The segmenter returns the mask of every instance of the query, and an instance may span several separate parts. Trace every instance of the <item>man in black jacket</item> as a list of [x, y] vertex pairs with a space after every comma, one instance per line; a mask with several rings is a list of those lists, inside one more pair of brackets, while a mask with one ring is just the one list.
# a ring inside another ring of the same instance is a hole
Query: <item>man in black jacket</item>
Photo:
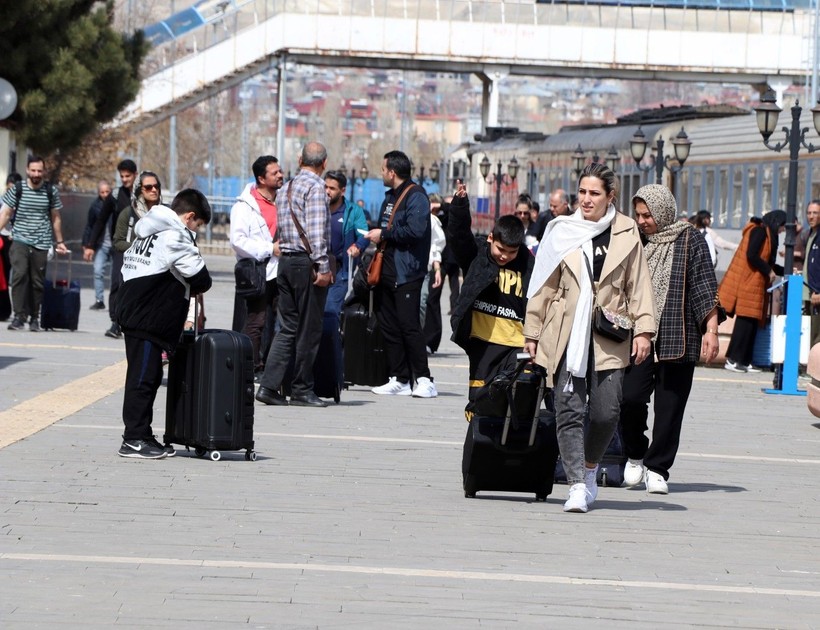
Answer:
[[499, 371], [515, 366], [515, 356], [524, 346], [523, 321], [526, 310], [526, 294], [535, 259], [524, 244], [524, 232], [522, 223], [514, 214], [499, 217], [490, 234], [484, 239], [472, 236], [469, 203], [464, 185], [460, 183], [450, 207], [450, 215], [446, 232], [454, 254], [464, 274], [464, 279], [456, 306], [451, 317], [452, 340], [466, 351], [469, 359], [469, 401], [473, 400], [478, 389]]
[[[431, 239], [430, 204], [425, 190], [411, 180], [411, 166], [409, 158], [399, 150], [386, 153], [382, 165], [383, 182], [388, 189], [380, 212], [379, 227], [368, 232], [366, 238], [376, 244], [383, 243], [384, 255], [380, 283], [375, 287], [374, 302], [384, 339], [390, 374], [388, 383], [372, 389], [373, 393], [383, 395], [411, 395], [422, 398], [437, 397], [437, 391], [429, 370], [424, 337], [419, 317], [421, 288], [426, 278]], [[411, 382], [416, 379], [416, 387], [412, 389]]]
[[[104, 310], [104, 278], [106, 265], [110, 262], [112, 241], [110, 232], [103, 231], [103, 233], [94, 244], [96, 250], [93, 257], [94, 267], [94, 279], [95, 303], [89, 308], [93, 310]], [[111, 195], [111, 186], [107, 181], [101, 180], [98, 184], [98, 195], [89, 208], [87, 223], [83, 233], [83, 243], [89, 242], [91, 234], [96, 224], [97, 219], [107, 198]]]
[[[103, 204], [93, 228], [83, 242], [83, 256], [85, 261], [89, 262], [93, 260], [104, 230], [108, 227], [112, 241], [117, 218], [122, 210], [131, 206], [131, 192], [136, 178], [137, 166], [133, 160], [124, 159], [117, 166], [121, 182], [121, 186], [113, 193], [107, 197]], [[111, 273], [111, 283], [109, 295], [109, 312], [112, 324], [104, 334], [109, 337], [116, 338], [121, 338], [121, 330], [115, 319], [115, 297], [122, 283], [121, 269], [123, 258], [123, 254], [112, 248]]]

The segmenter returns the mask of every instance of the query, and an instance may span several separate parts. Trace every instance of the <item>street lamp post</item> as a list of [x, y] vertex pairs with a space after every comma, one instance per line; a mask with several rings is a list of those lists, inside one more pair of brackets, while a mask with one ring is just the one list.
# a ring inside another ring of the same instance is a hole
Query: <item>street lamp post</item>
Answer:
[[[787, 283], [786, 310], [786, 343], [783, 369], [775, 376], [775, 389], [765, 391], [778, 394], [801, 395], [807, 392], [797, 389], [798, 366], [800, 349], [802, 298], [802, 275], [793, 273], [794, 251], [796, 232], [796, 221], [798, 158], [801, 145], [811, 154], [820, 148], [805, 141], [808, 127], [800, 129], [800, 120], [802, 109], [797, 100], [791, 110], [792, 119], [791, 126], [781, 128], [785, 135], [785, 141], [771, 146], [769, 139], [776, 129], [781, 108], [777, 105], [774, 90], [768, 89], [760, 99], [761, 105], [755, 109], [758, 127], [766, 147], [779, 153], [786, 146], [789, 150], [789, 161], [786, 210], [786, 229], [784, 271]], [[812, 111], [815, 130], [820, 134], [820, 103]]]
[[[580, 144], [579, 144], [571, 156], [573, 163], [573, 169], [577, 178], [586, 165], [586, 156], [584, 151]], [[604, 158], [606, 166], [611, 170], [615, 172], [621, 159], [614, 146], [612, 146]], [[595, 152], [592, 157], [592, 162], [597, 164], [600, 160], [600, 156]]]
[[649, 164], [643, 166], [641, 162], [645, 154], [648, 142], [640, 126], [630, 140], [630, 150], [638, 169], [643, 172], [655, 171], [655, 184], [662, 184], [664, 167], [672, 174], [676, 174], [681, 171], [685, 162], [688, 158], [692, 144], [682, 126], [680, 132], [671, 140], [674, 150], [674, 159], [678, 162], [678, 166], [670, 165], [671, 156], [663, 155], [664, 142], [662, 138], [658, 138], [656, 145], [657, 155], [652, 155]]
[[496, 193], [495, 220], [497, 221], [500, 215], [501, 193], [501, 188], [504, 183], [510, 184], [515, 181], [519, 168], [519, 163], [515, 157], [512, 158], [507, 167], [509, 173], [505, 176], [502, 171], [502, 161], [497, 162], [497, 171], [494, 175], [490, 176], [490, 170], [491, 164], [488, 158], [485, 154], [479, 165], [480, 172], [484, 180], [490, 185], [496, 184]]

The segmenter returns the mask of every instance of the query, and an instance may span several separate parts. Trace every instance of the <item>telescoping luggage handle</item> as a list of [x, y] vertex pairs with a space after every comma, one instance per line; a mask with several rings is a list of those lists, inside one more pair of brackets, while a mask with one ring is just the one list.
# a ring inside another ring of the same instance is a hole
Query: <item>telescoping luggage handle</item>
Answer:
[[[506, 445], [508, 435], [514, 412], [514, 406], [515, 394], [518, 382], [518, 378], [531, 361], [530, 354], [521, 352], [516, 355], [518, 365], [514, 374], [513, 381], [509, 395], [509, 399], [507, 412], [501, 438], [501, 444]], [[528, 446], [533, 446], [536, 436], [540, 411], [545, 385], [543, 375], [539, 380], [539, 384], [536, 398], [536, 402], [532, 420]]]
[[54, 265], [54, 272], [52, 276], [52, 288], [56, 289], [58, 280], [58, 273], [60, 266], [59, 264], [60, 256], [65, 256], [65, 259], [67, 267], [67, 288], [71, 288], [72, 270], [72, 253], [69, 249], [65, 254], [58, 253], [55, 248], [53, 257]]

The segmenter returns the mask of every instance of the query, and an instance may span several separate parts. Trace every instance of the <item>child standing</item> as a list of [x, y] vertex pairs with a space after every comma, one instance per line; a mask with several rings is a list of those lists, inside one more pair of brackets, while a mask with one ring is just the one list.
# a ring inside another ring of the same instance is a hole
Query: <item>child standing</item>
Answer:
[[491, 233], [484, 239], [472, 236], [469, 203], [464, 185], [460, 182], [450, 207], [447, 236], [454, 255], [464, 274], [464, 281], [451, 320], [452, 340], [466, 350], [469, 360], [469, 400], [473, 401], [477, 390], [500, 371], [515, 366], [517, 353], [521, 352], [524, 344], [523, 321], [526, 310], [526, 295], [534, 259], [525, 245], [523, 223], [514, 215], [501, 216], [496, 222]]
[[210, 222], [211, 210], [205, 195], [195, 189], [184, 189], [174, 199], [170, 208], [163, 205], [154, 206], [135, 226], [135, 239], [125, 254], [122, 269], [123, 283], [117, 299], [116, 316], [125, 336], [127, 367], [123, 406], [124, 435], [118, 454], [123, 457], [157, 459], [174, 455], [174, 448], [159, 444], [152, 432], [153, 403], [162, 380], [162, 351], [173, 352], [179, 342], [187, 315], [190, 297], [203, 293], [211, 287], [211, 278], [195, 243], [196, 230]]

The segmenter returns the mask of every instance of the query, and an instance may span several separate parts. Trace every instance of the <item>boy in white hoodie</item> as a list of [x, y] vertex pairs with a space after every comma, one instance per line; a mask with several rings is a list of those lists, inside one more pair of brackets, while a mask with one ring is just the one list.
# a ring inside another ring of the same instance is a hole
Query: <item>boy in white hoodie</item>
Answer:
[[206, 197], [195, 189], [185, 189], [175, 197], [170, 208], [163, 205], [154, 206], [135, 226], [135, 239], [124, 255], [122, 270], [123, 282], [117, 301], [116, 316], [125, 336], [127, 367], [123, 405], [123, 420], [125, 427], [122, 445], [118, 453], [121, 457], [158, 459], [175, 454], [172, 447], [163, 447], [152, 434], [153, 403], [162, 380], [162, 351], [172, 353], [179, 342], [187, 315], [190, 297], [203, 293], [211, 287], [211, 278], [195, 243], [196, 231], [211, 220], [211, 209]]

